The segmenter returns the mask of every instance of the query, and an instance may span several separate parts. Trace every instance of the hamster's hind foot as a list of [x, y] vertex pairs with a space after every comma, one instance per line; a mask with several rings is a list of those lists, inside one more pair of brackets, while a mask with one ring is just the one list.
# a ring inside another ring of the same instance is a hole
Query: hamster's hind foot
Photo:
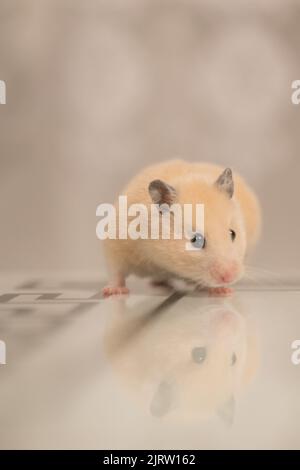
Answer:
[[232, 288], [226, 287], [213, 287], [215, 288], [210, 288], [208, 289], [209, 295], [214, 296], [228, 296], [233, 295], [234, 291]]
[[150, 283], [151, 286], [155, 288], [161, 288], [168, 289], [172, 289], [172, 287], [170, 283], [166, 280], [151, 280]]
[[128, 295], [129, 293], [129, 289], [125, 286], [105, 286], [102, 291], [103, 297], [107, 297], [119, 295]]

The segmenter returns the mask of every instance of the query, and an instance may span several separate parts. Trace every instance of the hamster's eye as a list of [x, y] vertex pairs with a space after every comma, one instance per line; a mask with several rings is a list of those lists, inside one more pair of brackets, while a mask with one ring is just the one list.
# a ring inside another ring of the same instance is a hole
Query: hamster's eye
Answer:
[[205, 247], [206, 242], [205, 238], [202, 234], [198, 233], [195, 233], [191, 240], [190, 240], [194, 248], [196, 248], [201, 249]]
[[233, 353], [231, 359], [231, 365], [234, 366], [237, 360], [237, 357], [235, 353]]
[[199, 364], [203, 363], [206, 357], [206, 348], [204, 347], [196, 347], [192, 349], [192, 357], [193, 361]]
[[233, 230], [231, 229], [229, 230], [232, 242], [235, 240], [236, 236], [236, 232]]

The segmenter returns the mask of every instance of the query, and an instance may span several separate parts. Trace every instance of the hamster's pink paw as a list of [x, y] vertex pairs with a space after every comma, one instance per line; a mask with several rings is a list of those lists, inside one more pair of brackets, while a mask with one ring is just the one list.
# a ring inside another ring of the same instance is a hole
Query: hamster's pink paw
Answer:
[[209, 295], [214, 296], [228, 296], [232, 295], [234, 291], [232, 288], [226, 287], [217, 287], [213, 288], [210, 288], [208, 289]]
[[127, 287], [123, 286], [122, 287], [118, 286], [105, 286], [102, 291], [103, 297], [108, 297], [118, 295], [127, 295], [129, 294], [129, 290]]

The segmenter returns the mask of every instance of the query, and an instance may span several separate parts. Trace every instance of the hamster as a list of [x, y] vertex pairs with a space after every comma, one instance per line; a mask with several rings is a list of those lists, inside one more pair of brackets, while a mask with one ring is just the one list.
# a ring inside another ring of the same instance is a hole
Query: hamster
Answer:
[[[259, 202], [253, 191], [239, 175], [230, 169], [207, 163], [191, 163], [181, 160], [172, 160], [148, 167], [135, 176], [121, 194], [127, 197], [128, 208], [131, 204], [142, 204], [149, 208], [154, 204], [163, 204], [169, 206], [175, 203], [182, 205], [191, 203], [193, 208], [200, 203], [204, 205], [205, 234], [191, 234], [191, 247], [196, 240], [195, 236], [201, 238], [204, 246], [199, 250], [186, 250], [187, 238], [153, 239], [119, 239], [104, 239], [104, 248], [111, 282], [103, 289], [103, 296], [127, 294], [126, 279], [131, 273], [141, 277], [150, 277], [155, 284], [171, 285], [179, 281], [199, 289], [207, 289], [211, 294], [224, 295], [232, 293], [230, 286], [243, 277], [245, 256], [256, 243], [259, 237], [261, 225], [261, 211]], [[118, 202], [115, 207], [118, 214]]]

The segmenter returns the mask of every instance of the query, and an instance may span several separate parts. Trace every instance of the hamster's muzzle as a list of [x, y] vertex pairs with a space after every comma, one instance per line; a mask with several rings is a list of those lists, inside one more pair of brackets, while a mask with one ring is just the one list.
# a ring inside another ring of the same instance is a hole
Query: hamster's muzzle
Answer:
[[228, 284], [233, 282], [236, 281], [239, 276], [239, 268], [237, 263], [235, 262], [230, 262], [232, 263], [228, 263], [224, 266], [220, 265], [221, 264], [215, 265], [210, 269], [210, 274], [214, 280], [218, 283], [223, 284]]

